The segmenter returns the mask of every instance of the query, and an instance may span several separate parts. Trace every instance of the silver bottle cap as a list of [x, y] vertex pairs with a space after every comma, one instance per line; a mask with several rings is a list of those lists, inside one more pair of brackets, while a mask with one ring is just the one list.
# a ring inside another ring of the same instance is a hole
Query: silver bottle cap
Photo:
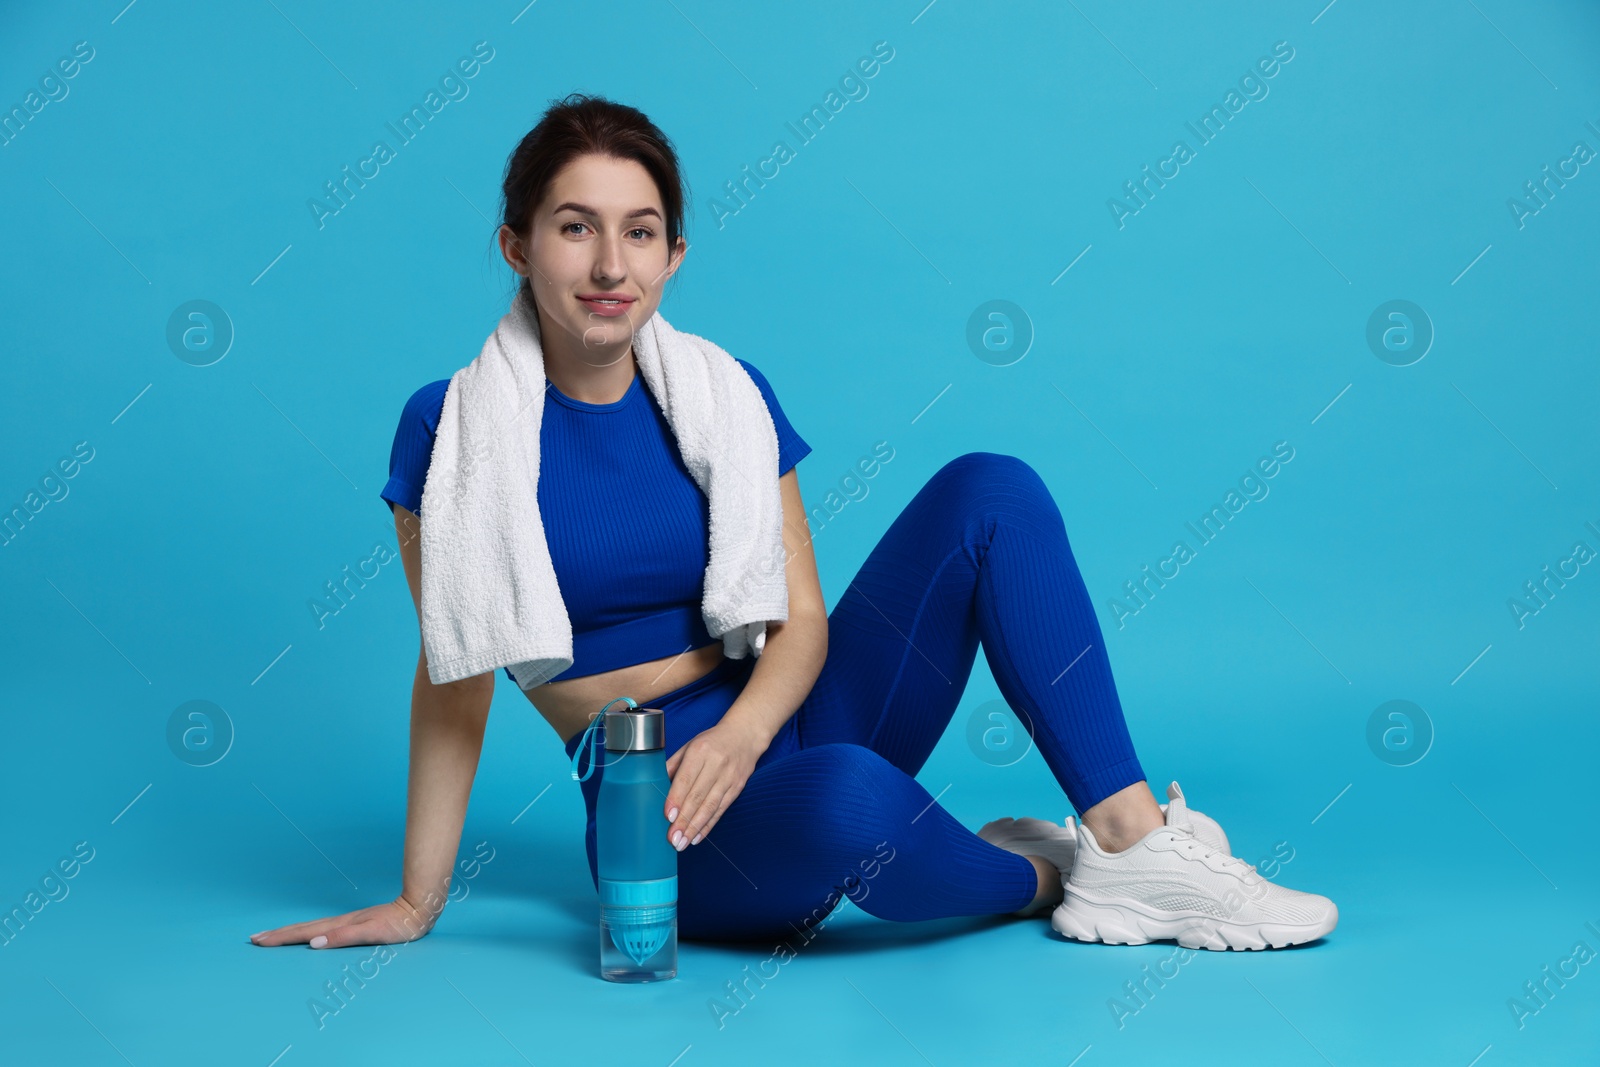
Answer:
[[604, 732], [606, 750], [622, 752], [635, 751], [645, 751], [664, 748], [664, 717], [661, 709], [640, 707], [635, 709], [623, 707], [610, 709], [605, 713]]

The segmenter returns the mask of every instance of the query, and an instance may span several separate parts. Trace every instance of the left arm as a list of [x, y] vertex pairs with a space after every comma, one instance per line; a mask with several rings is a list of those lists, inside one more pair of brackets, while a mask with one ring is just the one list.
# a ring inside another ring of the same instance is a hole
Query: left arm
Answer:
[[691, 738], [666, 763], [672, 784], [662, 810], [671, 824], [666, 834], [679, 850], [701, 840], [741, 791], [757, 760], [809, 693], [825, 662], [828, 642], [828, 621], [795, 467], [779, 479], [782, 504], [788, 610], [787, 622], [768, 622], [763, 649], [741, 693], [717, 724]]

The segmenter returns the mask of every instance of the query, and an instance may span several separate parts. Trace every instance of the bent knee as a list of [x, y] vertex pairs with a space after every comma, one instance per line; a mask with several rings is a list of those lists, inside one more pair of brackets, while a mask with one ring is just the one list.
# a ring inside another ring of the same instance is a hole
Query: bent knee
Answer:
[[807, 765], [830, 785], [848, 788], [853, 783], [865, 789], [877, 789], [896, 775], [906, 777], [903, 772], [874, 750], [854, 743], [834, 742], [804, 748], [792, 755], [790, 761]]
[[909, 775], [872, 749], [856, 744], [839, 742], [818, 745], [801, 750], [785, 759], [789, 772], [804, 775], [816, 796], [827, 799], [814, 814], [819, 828], [833, 836], [856, 839], [876, 834], [874, 841], [878, 840], [885, 820], [914, 799], [922, 787]]
[[930, 480], [950, 506], [974, 517], [1022, 518], [1031, 522], [1042, 516], [1054, 519], [1060, 516], [1059, 508], [1040, 474], [1026, 461], [1015, 455], [973, 450], [947, 462]]
[[933, 477], [950, 484], [965, 495], [990, 493], [999, 486], [1031, 493], [1047, 493], [1042, 477], [1028, 462], [1012, 454], [981, 451], [973, 451], [961, 455], [945, 463]]

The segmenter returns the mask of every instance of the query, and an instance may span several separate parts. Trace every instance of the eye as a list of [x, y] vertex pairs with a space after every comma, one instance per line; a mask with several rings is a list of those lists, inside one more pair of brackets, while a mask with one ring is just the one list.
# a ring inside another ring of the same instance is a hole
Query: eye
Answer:
[[640, 226], [628, 231], [631, 233], [643, 233], [646, 238], [654, 236], [654, 232], [647, 227]]
[[564, 233], [568, 232], [568, 228], [572, 226], [584, 226], [587, 224], [577, 221], [573, 221], [565, 224], [561, 227], [561, 231]]

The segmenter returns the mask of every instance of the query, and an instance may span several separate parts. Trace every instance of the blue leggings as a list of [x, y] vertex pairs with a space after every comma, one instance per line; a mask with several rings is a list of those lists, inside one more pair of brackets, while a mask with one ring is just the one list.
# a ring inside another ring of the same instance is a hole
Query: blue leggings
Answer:
[[[829, 651], [815, 686], [760, 758], [742, 790], [707, 836], [678, 855], [680, 937], [725, 941], [784, 936], [823, 921], [845, 895], [874, 917], [897, 921], [1005, 913], [1027, 906], [1037, 891], [1037, 873], [1028, 859], [985, 842], [946, 811], [914, 777], [951, 721], [981, 644], [997, 684], [1078, 813], [1144, 777], [1127, 729], [1100, 629], [1069, 544], [1062, 515], [1036, 471], [1010, 455], [972, 451], [935, 472], [883, 535], [829, 616]], [[664, 710], [668, 757], [696, 734], [716, 724], [741, 691], [757, 661], [725, 659], [708, 674], [647, 704]], [[592, 875], [597, 883], [594, 812], [602, 765], [581, 784], [589, 815], [585, 841]], [[582, 735], [566, 744], [570, 759]]]

